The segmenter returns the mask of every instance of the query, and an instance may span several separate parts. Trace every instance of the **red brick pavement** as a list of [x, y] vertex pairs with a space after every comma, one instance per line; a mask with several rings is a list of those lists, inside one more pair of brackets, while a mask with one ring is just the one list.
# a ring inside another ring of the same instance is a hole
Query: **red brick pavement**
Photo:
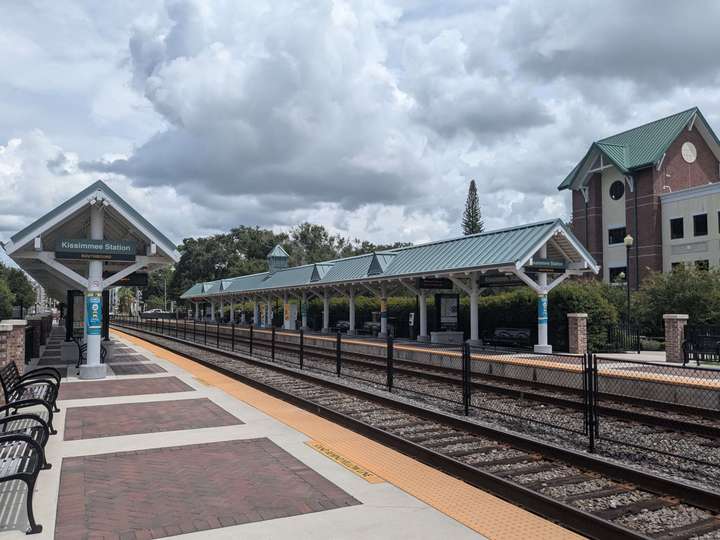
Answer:
[[72, 407], [67, 409], [65, 424], [64, 439], [71, 440], [192, 429], [244, 424], [243, 422], [206, 398], [156, 402], [136, 403], [102, 406]]
[[55, 540], [76, 540], [82, 538], [118, 538], [132, 540], [156, 538], [332, 509], [361, 504], [352, 497], [267, 439], [261, 438], [100, 455], [65, 458], [62, 463], [55, 536]]
[[144, 363], [139, 364], [123, 364], [113, 365], [111, 369], [115, 375], [138, 375], [143, 374], [166, 373], [166, 370], [162, 367], [156, 364]]
[[59, 399], [79, 399], [124, 396], [193, 391], [194, 389], [175, 377], [160, 377], [156, 378], [147, 378], [114, 380], [110, 379], [98, 381], [74, 382], [65, 382], [61, 384]]

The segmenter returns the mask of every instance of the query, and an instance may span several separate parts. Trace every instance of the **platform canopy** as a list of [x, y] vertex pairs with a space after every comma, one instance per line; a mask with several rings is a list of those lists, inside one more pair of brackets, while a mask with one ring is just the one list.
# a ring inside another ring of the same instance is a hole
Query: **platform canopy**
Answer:
[[244, 276], [196, 284], [184, 293], [180, 298], [198, 301], [227, 296], [251, 296], [288, 291], [297, 291], [396, 282], [414, 283], [416, 278], [464, 278], [472, 273], [478, 275], [480, 287], [524, 283], [540, 293], [543, 286], [534, 277], [540, 272], [558, 275], [555, 280], [544, 286], [548, 290], [569, 276], [599, 272], [599, 267], [594, 259], [560, 220], [552, 220], [472, 235], [372, 253], [365, 255], [333, 260]]
[[[118, 284], [121, 279], [140, 271], [149, 271], [179, 261], [180, 255], [172, 242], [103, 182], [97, 181], [57, 207], [12, 236], [4, 247], [10, 258], [42, 285], [50, 296], [58, 300], [64, 300], [67, 290], [93, 290], [100, 291]], [[102, 215], [100, 240], [91, 240], [91, 214], [100, 210]], [[91, 284], [88, 261], [102, 261], [102, 279], [93, 278]]]

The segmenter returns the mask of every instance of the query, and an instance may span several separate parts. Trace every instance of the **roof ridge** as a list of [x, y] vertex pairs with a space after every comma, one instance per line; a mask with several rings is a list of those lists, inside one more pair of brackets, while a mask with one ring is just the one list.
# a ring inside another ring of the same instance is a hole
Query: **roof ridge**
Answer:
[[696, 106], [691, 107], [691, 108], [675, 113], [666, 116], [625, 130], [603, 138], [594, 142], [606, 144], [614, 144], [612, 143], [605, 143], [606, 140], [623, 135], [628, 133], [657, 123], [662, 122], [671, 118], [685, 114], [691, 111], [698, 112], [700, 109]]

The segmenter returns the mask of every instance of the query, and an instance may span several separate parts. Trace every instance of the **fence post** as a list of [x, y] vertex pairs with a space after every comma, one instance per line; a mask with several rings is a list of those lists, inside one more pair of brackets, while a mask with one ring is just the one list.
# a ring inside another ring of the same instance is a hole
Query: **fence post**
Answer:
[[231, 325], [231, 349], [234, 353], [235, 347], [235, 324], [234, 319]]
[[462, 358], [462, 373], [463, 395], [463, 403], [464, 413], [467, 417], [469, 413], [470, 400], [471, 398], [470, 391], [471, 386], [470, 383], [470, 346], [468, 342], [464, 342]]
[[192, 331], [193, 337], [193, 342], [195, 343], [197, 342], [196, 329], [196, 322], [197, 322], [195, 318], [193, 318], [193, 327]]
[[386, 342], [386, 348], [387, 370], [387, 383], [388, 391], [392, 391], [393, 386], [394, 382], [394, 368], [393, 364], [394, 356], [393, 344], [393, 340], [392, 336], [388, 335]]
[[300, 340], [299, 345], [299, 363], [301, 371], [303, 369], [304, 359], [304, 332], [302, 328], [300, 330], [299, 336]]
[[336, 373], [338, 377], [341, 375], [341, 333], [338, 331], [336, 335]]
[[204, 323], [204, 344], [207, 345], [207, 320], [205, 320]]
[[595, 441], [597, 433], [597, 421], [595, 371], [595, 364], [597, 360], [594, 354], [589, 353], [585, 355], [584, 372], [585, 382], [584, 382], [586, 409], [586, 418], [588, 438], [588, 451], [594, 454], [595, 448]]
[[186, 340], [187, 328], [187, 318], [183, 319], [183, 339]]
[[220, 349], [220, 324], [219, 319], [216, 324], [216, 348]]
[[271, 360], [275, 361], [275, 336], [276, 330], [274, 326], [272, 326], [271, 329]]
[[253, 351], [253, 330], [254, 326], [255, 325], [251, 324], [249, 330], [249, 354], [252, 355]]

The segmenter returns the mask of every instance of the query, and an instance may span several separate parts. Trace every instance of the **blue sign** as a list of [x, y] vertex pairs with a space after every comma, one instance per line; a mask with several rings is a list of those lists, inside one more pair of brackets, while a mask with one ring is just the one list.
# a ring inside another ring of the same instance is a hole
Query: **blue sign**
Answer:
[[537, 314], [538, 324], [547, 325], [548, 321], [547, 304], [547, 296], [543, 295], [538, 297], [537, 310]]
[[94, 296], [87, 295], [86, 300], [86, 323], [87, 335], [101, 335], [102, 319], [102, 298], [100, 295]]

